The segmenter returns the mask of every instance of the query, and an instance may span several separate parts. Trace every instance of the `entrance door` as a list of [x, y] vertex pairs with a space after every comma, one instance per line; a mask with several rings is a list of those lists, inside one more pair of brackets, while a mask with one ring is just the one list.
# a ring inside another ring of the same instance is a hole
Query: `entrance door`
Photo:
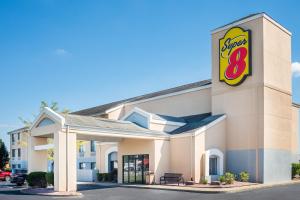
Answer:
[[144, 154], [140, 155], [124, 155], [123, 158], [123, 183], [140, 184], [145, 184], [145, 175], [149, 170], [149, 155], [147, 154]]

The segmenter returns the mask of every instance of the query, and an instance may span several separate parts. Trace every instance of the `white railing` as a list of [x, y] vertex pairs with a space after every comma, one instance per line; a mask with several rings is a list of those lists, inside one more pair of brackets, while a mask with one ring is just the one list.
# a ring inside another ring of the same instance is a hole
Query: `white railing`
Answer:
[[98, 170], [86, 169], [77, 169], [77, 181], [88, 182], [95, 182], [97, 178], [97, 176]]

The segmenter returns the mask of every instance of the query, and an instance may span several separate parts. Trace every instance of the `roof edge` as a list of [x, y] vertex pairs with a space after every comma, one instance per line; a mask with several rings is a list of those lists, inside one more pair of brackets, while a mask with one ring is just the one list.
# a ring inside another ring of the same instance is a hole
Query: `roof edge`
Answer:
[[299, 109], [300, 109], [300, 104], [293, 102], [292, 105], [293, 106]]
[[23, 131], [28, 131], [30, 127], [25, 126], [25, 127], [20, 128], [7, 132], [7, 134], [9, 134]]
[[245, 23], [262, 17], [266, 19], [272, 23], [286, 33], [291, 36], [292, 34], [292, 33], [279, 23], [271, 17], [264, 12], [261, 13], [253, 14], [239, 19], [225, 25], [212, 30], [211, 33], [211, 34], [215, 34], [216, 33], [230, 28], [236, 26], [240, 25]]

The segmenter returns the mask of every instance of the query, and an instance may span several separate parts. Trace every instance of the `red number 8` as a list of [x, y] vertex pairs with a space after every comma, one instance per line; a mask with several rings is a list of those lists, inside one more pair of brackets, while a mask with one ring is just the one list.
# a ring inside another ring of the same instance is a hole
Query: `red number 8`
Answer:
[[225, 71], [225, 77], [230, 80], [232, 80], [238, 78], [244, 71], [246, 67], [246, 63], [244, 59], [246, 58], [247, 54], [247, 49], [244, 47], [240, 47], [233, 52], [229, 58], [228, 62], [229, 64]]

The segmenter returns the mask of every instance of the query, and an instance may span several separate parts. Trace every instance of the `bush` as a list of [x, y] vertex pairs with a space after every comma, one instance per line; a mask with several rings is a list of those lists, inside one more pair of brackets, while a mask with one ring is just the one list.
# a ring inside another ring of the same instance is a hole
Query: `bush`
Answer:
[[222, 183], [226, 182], [225, 181], [225, 176], [223, 175], [219, 177], [219, 181]]
[[244, 171], [242, 171], [241, 173], [240, 171], [239, 177], [241, 182], [248, 182], [250, 177], [248, 172]]
[[31, 172], [27, 177], [27, 181], [29, 185], [29, 186], [33, 187], [42, 188], [46, 188], [47, 186], [46, 176], [46, 172]]
[[208, 181], [205, 179], [203, 179], [201, 182], [201, 184], [206, 184], [204, 185], [208, 184]]
[[300, 169], [297, 169], [296, 171], [296, 175], [300, 176]]
[[46, 173], [45, 177], [46, 175], [46, 178], [47, 184], [50, 185], [54, 186], [54, 173], [53, 172], [50, 172]]
[[117, 181], [117, 169], [114, 169], [112, 172], [108, 173], [97, 173], [97, 180], [100, 182], [108, 182]]
[[292, 163], [292, 177], [294, 177], [298, 174], [299, 175], [298, 173], [300, 169], [300, 163]]
[[98, 181], [101, 182], [107, 182], [111, 181], [111, 178], [110, 173], [98, 173], [97, 176]]
[[235, 175], [233, 173], [227, 172], [226, 172], [224, 176], [225, 182], [224, 180], [225, 184], [233, 184], [233, 183], [235, 179]]

